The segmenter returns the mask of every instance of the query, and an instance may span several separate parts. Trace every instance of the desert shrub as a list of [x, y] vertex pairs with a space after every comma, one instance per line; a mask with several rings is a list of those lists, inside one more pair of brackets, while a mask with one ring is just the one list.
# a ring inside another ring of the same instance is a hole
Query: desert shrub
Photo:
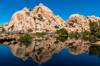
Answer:
[[66, 29], [62, 28], [62, 29], [57, 30], [57, 34], [60, 36], [57, 37], [57, 41], [58, 40], [62, 42], [65, 42], [63, 41], [67, 40], [68, 36], [68, 33]]
[[25, 34], [21, 34], [20, 37], [19, 41], [26, 45], [31, 44], [32, 40], [32, 36], [28, 33], [23, 33]]
[[72, 39], [77, 39], [81, 38], [81, 33], [75, 32], [70, 32], [68, 35], [69, 38]]

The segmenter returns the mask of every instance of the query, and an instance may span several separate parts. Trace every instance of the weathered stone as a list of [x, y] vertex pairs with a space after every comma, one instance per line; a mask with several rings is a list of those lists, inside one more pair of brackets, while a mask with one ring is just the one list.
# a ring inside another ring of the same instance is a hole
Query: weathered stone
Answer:
[[70, 16], [66, 23], [66, 28], [68, 32], [79, 32], [86, 31], [90, 31], [90, 25], [89, 27], [90, 22], [97, 22], [99, 25], [100, 17], [92, 16], [85, 16], [78, 14], [74, 14]]
[[39, 4], [39, 5], [35, 7], [32, 11], [28, 11], [30, 10], [26, 8], [24, 8], [21, 10], [17, 12], [13, 15], [11, 20], [8, 24], [4, 25], [5, 30], [8, 32], [16, 33], [17, 32], [23, 33], [24, 32], [30, 32], [34, 33], [39, 32], [55, 32], [56, 30], [55, 26], [59, 26], [60, 28], [63, 27], [65, 26], [63, 25], [65, 25], [63, 20], [58, 16], [55, 16], [53, 12], [48, 8], [42, 4]]

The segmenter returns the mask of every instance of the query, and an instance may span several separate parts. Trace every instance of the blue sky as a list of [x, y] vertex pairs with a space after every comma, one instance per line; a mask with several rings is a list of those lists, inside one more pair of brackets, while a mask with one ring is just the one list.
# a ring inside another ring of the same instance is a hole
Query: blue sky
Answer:
[[22, 8], [27, 7], [30, 9], [31, 9], [35, 8], [33, 7], [40, 3], [42, 3], [48, 7], [57, 15], [61, 16], [64, 20], [68, 19], [68, 18], [71, 14], [75, 14], [78, 13], [83, 15], [87, 15], [85, 16], [89, 15], [93, 15], [100, 16], [100, 0], [0, 0], [0, 23], [1, 25], [5, 23], [10, 21], [11, 17], [13, 14], [15, 12], [22, 9]]

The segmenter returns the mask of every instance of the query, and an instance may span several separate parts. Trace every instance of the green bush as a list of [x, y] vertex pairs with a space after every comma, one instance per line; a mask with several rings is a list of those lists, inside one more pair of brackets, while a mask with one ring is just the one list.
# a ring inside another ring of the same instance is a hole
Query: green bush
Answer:
[[81, 38], [81, 33], [76, 32], [72, 32], [68, 34], [68, 37], [71, 39], [77, 39]]
[[92, 34], [96, 34], [95, 33], [98, 29], [98, 27], [97, 22], [90, 22], [90, 30]]
[[25, 33], [20, 35], [20, 40], [19, 38], [20, 42], [21, 42], [26, 45], [30, 44], [32, 42], [32, 38], [30, 34], [29, 33]]
[[88, 31], [85, 31], [81, 33], [82, 35], [81, 34], [81, 39], [84, 40], [92, 42], [95, 42], [96, 40], [96, 39], [95, 35]]
[[58, 40], [62, 42], [65, 42], [63, 41], [67, 40], [68, 36], [68, 33], [66, 29], [62, 28], [62, 29], [57, 30], [57, 34], [60, 36], [57, 37], [57, 41]]
[[66, 29], [63, 28], [56, 31], [57, 34], [61, 34], [68, 35], [68, 33]]
[[90, 35], [89, 41], [94, 43], [95, 41], [96, 43], [96, 39], [95, 35]]
[[96, 30], [95, 36], [100, 39], [100, 30], [98, 30], [97, 32]]
[[94, 36], [95, 41], [96, 39], [100, 39], [100, 25], [98, 25], [98, 22], [90, 22], [90, 30], [92, 37]]
[[82, 32], [82, 39], [85, 40], [89, 40], [91, 36], [90, 37], [91, 33], [92, 32], [87, 31], [83, 31], [85, 32]]

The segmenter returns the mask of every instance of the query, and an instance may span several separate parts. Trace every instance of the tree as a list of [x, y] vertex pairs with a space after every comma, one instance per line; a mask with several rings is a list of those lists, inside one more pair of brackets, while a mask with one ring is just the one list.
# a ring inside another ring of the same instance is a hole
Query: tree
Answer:
[[95, 35], [99, 40], [100, 38], [100, 30], [97, 30], [95, 34]]
[[96, 22], [90, 22], [90, 29], [91, 33], [95, 35], [95, 33], [98, 29], [98, 26]]
[[100, 24], [97, 22], [90, 22], [90, 31], [92, 35], [94, 35], [96, 40], [99, 39], [100, 39]]
[[89, 31], [85, 31], [80, 34], [82, 34], [81, 37], [82, 39], [88, 41], [92, 42], [96, 42], [96, 38], [94, 34], [93, 34]]
[[57, 41], [58, 40], [62, 42], [65, 42], [63, 41], [67, 40], [68, 36], [68, 33], [66, 29], [62, 28], [62, 29], [57, 30], [57, 34], [60, 36], [57, 37]]

